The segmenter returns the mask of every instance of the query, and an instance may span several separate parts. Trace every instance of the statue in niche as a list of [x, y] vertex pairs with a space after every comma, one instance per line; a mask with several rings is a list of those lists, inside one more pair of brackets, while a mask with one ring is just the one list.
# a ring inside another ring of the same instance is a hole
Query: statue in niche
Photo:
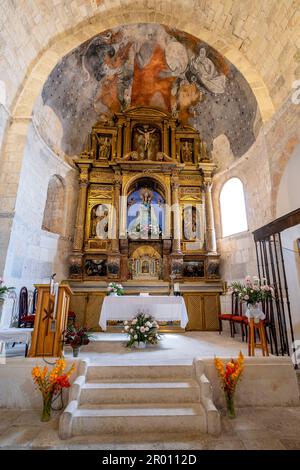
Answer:
[[108, 221], [109, 211], [106, 205], [99, 204], [99, 205], [93, 208], [92, 210], [91, 219], [92, 223], [90, 224], [92, 225], [91, 230], [91, 236], [95, 238], [102, 239], [107, 239], [108, 237]]
[[199, 52], [199, 55], [192, 59], [191, 64], [191, 69], [195, 76], [194, 81], [197, 79], [210, 91], [216, 94], [220, 94], [224, 93], [226, 84], [226, 76], [218, 73], [214, 64], [207, 56], [206, 48], [202, 47]]
[[149, 262], [147, 261], [143, 261], [142, 266], [142, 274], [146, 274], [149, 273]]
[[109, 137], [99, 136], [97, 133], [96, 135], [99, 146], [98, 149], [98, 160], [109, 160], [111, 153], [111, 138]]
[[199, 221], [197, 219], [197, 211], [195, 207], [190, 206], [186, 208], [185, 208], [183, 212], [183, 231], [184, 239], [190, 241], [201, 238], [200, 237], [200, 228], [198, 225]]
[[181, 149], [180, 147], [181, 155], [181, 161], [184, 163], [192, 163], [193, 161], [193, 152], [192, 143], [186, 140], [181, 143]]
[[138, 153], [139, 159], [144, 160], [156, 160], [156, 155], [159, 150], [159, 135], [156, 128], [154, 127], [151, 128], [149, 124], [146, 124], [140, 127], [136, 127], [136, 131], [134, 137], [134, 143], [135, 149]]
[[134, 203], [129, 204], [129, 208], [134, 208], [138, 209], [136, 213], [136, 217], [129, 223], [128, 228], [128, 233], [131, 238], [148, 238], [149, 234], [153, 238], [158, 238], [160, 233], [160, 229], [158, 220], [153, 205], [152, 206], [153, 191], [146, 187], [144, 187], [139, 190], [139, 195], [141, 203], [137, 204], [136, 201], [131, 201]]

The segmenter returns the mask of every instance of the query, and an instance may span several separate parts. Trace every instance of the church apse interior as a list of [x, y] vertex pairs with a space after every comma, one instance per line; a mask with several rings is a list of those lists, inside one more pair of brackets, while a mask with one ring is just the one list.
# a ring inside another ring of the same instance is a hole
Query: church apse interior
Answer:
[[[245, 379], [243, 392], [238, 395], [238, 406], [278, 407], [299, 406], [295, 357], [300, 339], [300, 203], [297, 176], [300, 170], [299, 40], [293, 35], [300, 9], [298, 0], [294, 4], [295, 15], [279, 22], [289, 39], [285, 45], [277, 40], [276, 21], [259, 18], [266, 13], [251, 12], [251, 17], [265, 25], [266, 35], [259, 40], [263, 27], [254, 34], [248, 23], [230, 27], [224, 1], [217, 1], [225, 16], [223, 25], [219, 14], [215, 12], [215, 25], [205, 26], [199, 2], [193, 0], [195, 19], [188, 13], [185, 20], [162, 14], [157, 2], [152, 2], [156, 17], [149, 19], [150, 12], [135, 14], [131, 0], [125, 1], [122, 7], [130, 16], [118, 16], [109, 2], [76, 0], [87, 14], [85, 18], [69, 20], [71, 24], [49, 38], [31, 58], [31, 50], [23, 54], [25, 76], [16, 65], [14, 76], [9, 58], [0, 62], [0, 137], [0, 274], [7, 286], [15, 288], [0, 303], [0, 333], [20, 326], [20, 313], [26, 299], [26, 315], [34, 317], [39, 287], [43, 296], [52, 278], [67, 290], [59, 307], [76, 319], [77, 324], [94, 332], [97, 340], [80, 354], [104, 367], [125, 365], [126, 359], [118, 335], [124, 334], [123, 321], [109, 320], [105, 331], [98, 320], [111, 283], [122, 284], [125, 296], [181, 298], [188, 316], [184, 328], [179, 319], [160, 322], [160, 328], [166, 339], [166, 360], [154, 352], [154, 363], [158, 368], [162, 363], [192, 367], [197, 356], [212, 387], [215, 410], [224, 407], [211, 364], [216, 353], [225, 358], [243, 352], [251, 367], [263, 352], [257, 347], [254, 358], [248, 358], [248, 330], [238, 318], [244, 318], [246, 307], [228, 288], [232, 282], [243, 282], [247, 276], [256, 276], [273, 286], [275, 294], [269, 306], [265, 305], [267, 342], [270, 366], [287, 374], [286, 386], [273, 393], [272, 373], [256, 366], [255, 389], [265, 373], [261, 397], [256, 389], [249, 399], [250, 379]], [[38, 398], [26, 398], [31, 389], [25, 376], [33, 363], [40, 340], [41, 331], [32, 333], [32, 345], [12, 341], [5, 344], [8, 361], [24, 360], [25, 396], [17, 392], [6, 398], [14, 387], [9, 378], [0, 395], [0, 408], [37, 408]], [[69, 439], [85, 427], [84, 419], [77, 429], [75, 410], [70, 425], [64, 412], [59, 427], [60, 438]], [[148, 364], [147, 352], [135, 351], [134, 365]], [[222, 433], [220, 417], [212, 419], [203, 404], [215, 434]], [[243, 18], [236, 1], [232, 0], [231, 18]], [[42, 5], [41, 18], [50, 14], [44, 1], [35, 0]], [[185, 10], [182, 0], [175, 0], [180, 12]], [[33, 317], [27, 331], [38, 328]], [[79, 355], [75, 379], [82, 368]], [[273, 0], [267, 0], [271, 16]], [[0, 375], [8, 370], [0, 363]], [[20, 15], [18, 8], [11, 15]], [[266, 49], [273, 41], [273, 50]]]

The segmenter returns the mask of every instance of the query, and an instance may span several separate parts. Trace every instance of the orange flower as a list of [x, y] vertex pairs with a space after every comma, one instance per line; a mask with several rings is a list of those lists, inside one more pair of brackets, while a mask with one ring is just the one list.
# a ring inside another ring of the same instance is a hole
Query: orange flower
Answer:
[[225, 364], [218, 358], [215, 358], [214, 362], [219, 376], [221, 380], [222, 387], [226, 393], [234, 393], [237, 383], [243, 371], [244, 367], [244, 355], [240, 352], [237, 360], [232, 359]]
[[55, 365], [51, 371], [49, 372], [47, 365], [43, 367], [37, 366], [32, 369], [32, 376], [34, 381], [44, 397], [50, 395], [52, 396], [58, 393], [62, 388], [66, 388], [70, 387], [69, 377], [71, 376], [75, 369], [75, 363], [71, 366], [67, 373], [63, 373], [66, 367], [66, 363], [64, 358], [61, 358], [56, 361]]

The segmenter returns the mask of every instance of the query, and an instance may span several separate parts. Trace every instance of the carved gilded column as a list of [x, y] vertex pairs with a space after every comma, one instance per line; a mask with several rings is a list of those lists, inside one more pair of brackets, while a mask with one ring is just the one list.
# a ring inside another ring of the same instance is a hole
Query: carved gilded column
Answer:
[[120, 204], [121, 186], [122, 178], [120, 175], [116, 175], [114, 181], [115, 188], [114, 195], [114, 215], [113, 219], [112, 244], [112, 252], [119, 252], [119, 228], [120, 208]]
[[85, 224], [85, 220], [87, 200], [87, 192], [89, 184], [89, 172], [90, 164], [80, 164], [79, 166], [80, 174], [79, 193], [76, 219], [74, 239], [74, 251], [81, 251], [83, 247], [84, 236]]
[[181, 231], [180, 216], [179, 193], [179, 180], [178, 176], [173, 176], [171, 181], [172, 193], [172, 198], [173, 220], [174, 224], [173, 229], [173, 233], [172, 254], [181, 254]]
[[215, 229], [214, 214], [212, 198], [211, 189], [212, 191], [212, 182], [210, 178], [205, 178], [204, 184], [205, 200], [206, 227], [206, 248], [209, 253], [215, 254], [217, 251], [216, 236]]

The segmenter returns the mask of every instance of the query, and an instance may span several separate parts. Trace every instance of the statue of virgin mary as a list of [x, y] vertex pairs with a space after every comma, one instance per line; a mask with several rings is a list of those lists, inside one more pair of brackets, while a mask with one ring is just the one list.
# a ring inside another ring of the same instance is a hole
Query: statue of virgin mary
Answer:
[[153, 193], [151, 189], [147, 188], [141, 188], [139, 192], [141, 202], [130, 207], [131, 208], [138, 209], [136, 213], [136, 217], [129, 223], [128, 228], [128, 233], [131, 238], [147, 238], [151, 235], [151, 238], [158, 238], [160, 230], [159, 225], [155, 211], [152, 202]]

